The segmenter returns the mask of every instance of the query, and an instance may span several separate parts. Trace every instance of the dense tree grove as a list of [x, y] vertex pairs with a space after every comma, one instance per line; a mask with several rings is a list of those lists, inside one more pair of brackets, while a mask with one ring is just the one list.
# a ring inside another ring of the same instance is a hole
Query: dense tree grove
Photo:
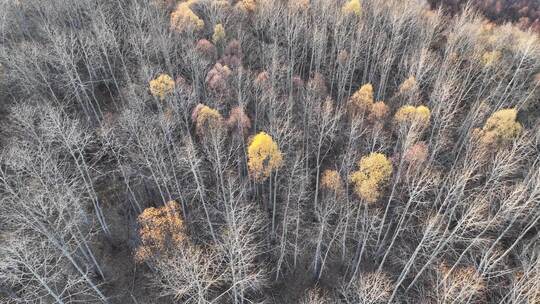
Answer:
[[536, 35], [510, 24], [494, 25], [468, 7], [452, 17], [414, 0], [0, 0], [0, 303], [236, 303], [367, 303], [540, 303], [540, 115], [540, 42]]
[[540, 32], [540, 1], [534, 0], [428, 0], [432, 7], [435, 8], [441, 5], [451, 13], [457, 13], [467, 5], [471, 5], [480, 10], [488, 18], [499, 23], [510, 22], [516, 22], [520, 27], [524, 28], [531, 27], [536, 31]]

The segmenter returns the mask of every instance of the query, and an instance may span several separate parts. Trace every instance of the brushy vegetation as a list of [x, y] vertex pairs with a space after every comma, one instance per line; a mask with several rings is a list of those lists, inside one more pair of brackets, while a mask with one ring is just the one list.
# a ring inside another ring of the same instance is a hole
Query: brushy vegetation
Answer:
[[412, 0], [273, 0], [188, 0], [0, 0], [0, 303], [310, 303], [538, 303], [540, 295], [540, 176], [539, 125], [540, 45], [537, 36], [512, 25], [493, 25], [468, 8], [451, 18]]

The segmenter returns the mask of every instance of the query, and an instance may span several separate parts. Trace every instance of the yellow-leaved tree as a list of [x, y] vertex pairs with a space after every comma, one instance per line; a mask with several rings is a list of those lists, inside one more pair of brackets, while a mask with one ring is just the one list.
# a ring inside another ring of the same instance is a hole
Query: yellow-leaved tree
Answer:
[[373, 103], [370, 109], [370, 112], [368, 116], [368, 119], [373, 122], [381, 122], [385, 120], [385, 119], [388, 115], [389, 110], [387, 105], [386, 105], [384, 101], [379, 101], [374, 103]]
[[342, 13], [346, 15], [351, 15], [360, 16], [362, 12], [362, 8], [360, 0], [349, 0], [343, 5], [342, 9]]
[[354, 93], [349, 102], [350, 102], [351, 106], [359, 110], [366, 110], [370, 108], [373, 103], [373, 86], [369, 83], [360, 87], [360, 89]]
[[271, 136], [264, 132], [260, 132], [252, 138], [247, 150], [248, 158], [248, 168], [250, 174], [255, 181], [263, 181], [270, 176], [272, 172], [276, 170], [281, 166], [283, 161], [282, 154], [276, 142], [272, 138]]
[[499, 51], [489, 51], [482, 54], [482, 64], [487, 67], [489, 67], [495, 64], [500, 61], [502, 57], [502, 53]]
[[511, 141], [521, 133], [522, 129], [522, 125], [516, 121], [517, 115], [517, 109], [502, 109], [492, 114], [487, 120], [480, 132], [480, 138], [482, 143], [486, 145], [500, 145]]
[[310, 5], [310, 0], [289, 0], [288, 5], [289, 9], [290, 9], [294, 11], [303, 11], [309, 9]]
[[372, 105], [374, 104], [373, 87], [370, 83], [362, 85], [351, 97], [348, 102], [349, 110], [355, 115], [366, 112], [371, 109]]
[[172, 94], [174, 90], [175, 86], [175, 82], [174, 81], [169, 75], [165, 74], [160, 74], [158, 77], [150, 81], [149, 85], [151, 94], [155, 97], [159, 98], [160, 100], [164, 100], [166, 96]]
[[395, 114], [394, 119], [398, 125], [406, 124], [410, 125], [414, 124], [420, 127], [425, 127], [429, 124], [430, 118], [430, 111], [428, 107], [422, 105], [417, 107], [410, 105], [405, 105], [400, 108]]
[[373, 123], [379, 124], [384, 122], [388, 114], [389, 110], [388, 106], [386, 105], [384, 101], [380, 101], [374, 102], [374, 96], [373, 87], [370, 83], [362, 85], [348, 100], [347, 109], [350, 118], [361, 117], [366, 117], [362, 115], [367, 115], [368, 120]]
[[404, 94], [417, 90], [418, 86], [416, 79], [414, 76], [411, 76], [405, 80], [400, 86], [399, 89], [399, 93]]
[[220, 130], [223, 124], [223, 117], [218, 111], [207, 106], [202, 104], [198, 104], [192, 113], [192, 119], [195, 123], [196, 128], [196, 132], [201, 136], [208, 132]]
[[382, 189], [389, 180], [392, 173], [392, 164], [384, 154], [380, 153], [372, 153], [367, 156], [362, 157], [358, 163], [358, 170], [352, 173], [350, 180], [354, 185], [354, 190], [357, 195], [369, 203], [374, 203], [379, 199], [382, 193]]
[[221, 23], [215, 25], [213, 34], [212, 39], [215, 45], [216, 44], [220, 43], [225, 39], [226, 35], [225, 29]]
[[256, 0], [242, 0], [237, 3], [236, 7], [243, 11], [248, 13], [252, 13], [257, 9], [257, 5]]
[[138, 217], [138, 222], [140, 226], [139, 235], [141, 243], [135, 253], [135, 259], [139, 262], [143, 262], [156, 256], [161, 254], [165, 254], [167, 250], [175, 246], [178, 246], [186, 240], [184, 223], [180, 215], [180, 209], [179, 204], [175, 201], [169, 201], [164, 206], [157, 208], [146, 208]]
[[184, 2], [180, 3], [175, 10], [171, 13], [170, 20], [170, 28], [177, 32], [181, 32], [189, 30], [199, 30], [203, 29], [204, 25], [204, 21], [198, 16], [194, 13], [190, 6], [193, 1], [191, 0]]
[[321, 189], [330, 191], [336, 193], [334, 194], [339, 194], [343, 192], [343, 184], [339, 173], [337, 170], [333, 170], [327, 169], [322, 174], [320, 182], [321, 186]]

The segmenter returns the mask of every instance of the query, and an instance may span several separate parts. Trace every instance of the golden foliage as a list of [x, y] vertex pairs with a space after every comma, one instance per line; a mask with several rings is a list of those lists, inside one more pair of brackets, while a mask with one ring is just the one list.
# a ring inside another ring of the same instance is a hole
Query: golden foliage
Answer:
[[511, 141], [521, 133], [522, 127], [520, 123], [516, 121], [517, 115], [517, 109], [502, 109], [492, 114], [487, 120], [480, 132], [481, 142], [488, 145], [495, 144], [502, 144]]
[[360, 16], [362, 11], [360, 0], [350, 0], [344, 4], [342, 8], [342, 13], [345, 15], [353, 15]]
[[140, 226], [139, 233], [141, 244], [136, 250], [135, 255], [135, 259], [139, 262], [143, 262], [159, 254], [164, 253], [171, 247], [180, 245], [185, 239], [185, 230], [184, 223], [180, 215], [179, 204], [175, 201], [169, 201], [164, 206], [157, 208], [152, 207], [144, 210], [138, 217], [138, 222]]
[[165, 74], [160, 74], [158, 77], [150, 81], [150, 91], [153, 96], [158, 98], [161, 100], [165, 99], [165, 97], [173, 92], [175, 87], [175, 83], [174, 81], [169, 75]]
[[179, 4], [175, 10], [171, 14], [170, 21], [170, 25], [171, 29], [176, 31], [181, 32], [189, 30], [201, 30], [204, 26], [204, 21], [196, 15], [190, 7], [193, 1], [188, 1]]
[[288, 5], [291, 10], [300, 11], [309, 9], [310, 4], [310, 0], [289, 0]]
[[491, 66], [496, 63], [500, 61], [502, 57], [502, 53], [499, 51], [487, 51], [489, 52], [485, 52], [482, 56], [482, 64], [487, 67]]
[[208, 131], [216, 130], [220, 130], [223, 124], [223, 118], [221, 114], [216, 110], [209, 107], [205, 105], [199, 104], [194, 110], [192, 114], [192, 118], [195, 122], [196, 128], [197, 133], [202, 136]]
[[416, 124], [419, 126], [424, 127], [428, 125], [430, 120], [430, 109], [423, 105], [416, 107], [409, 105], [405, 105], [400, 108], [395, 114], [394, 119], [398, 124]]
[[354, 185], [354, 190], [357, 195], [369, 203], [373, 203], [377, 201], [381, 195], [382, 188], [389, 180], [392, 173], [392, 164], [384, 154], [378, 153], [372, 153], [367, 156], [362, 157], [358, 163], [358, 171], [356, 171], [350, 176], [350, 180]]
[[370, 113], [368, 117], [369, 120], [373, 122], [381, 121], [385, 119], [388, 116], [389, 110], [388, 106], [382, 101], [379, 101], [371, 105], [370, 112]]
[[283, 161], [282, 154], [278, 146], [274, 141], [271, 136], [264, 132], [261, 132], [252, 138], [248, 147], [248, 166], [249, 172], [253, 179], [257, 181], [262, 181], [269, 177], [272, 172], [281, 166]]
[[388, 114], [389, 110], [387, 105], [382, 101], [374, 102], [373, 85], [369, 84], [362, 85], [350, 98], [347, 105], [349, 115], [353, 117], [364, 114], [368, 114], [368, 119], [372, 122], [379, 122], [386, 118]]
[[256, 0], [242, 0], [238, 2], [236, 6], [241, 10], [248, 13], [253, 13], [257, 9], [257, 5]]
[[402, 94], [415, 91], [417, 88], [417, 82], [414, 76], [412, 76], [408, 78], [401, 84], [399, 88], [399, 92]]
[[215, 25], [213, 34], [212, 39], [212, 41], [215, 43], [213, 44], [217, 44], [224, 40], [226, 36], [226, 33], [224, 28], [222, 24], [221, 23]]
[[492, 35], [495, 28], [496, 28], [496, 24], [490, 21], [484, 21], [481, 25], [479, 31], [480, 29], [480, 33], [478, 33], [482, 36], [487, 36]]
[[374, 102], [373, 91], [373, 87], [370, 83], [363, 85], [351, 96], [348, 103], [350, 111], [355, 115], [362, 113], [364, 113], [370, 109]]
[[337, 194], [343, 192], [343, 184], [340, 176], [338, 171], [337, 170], [333, 170], [327, 169], [322, 174], [320, 183], [321, 185], [321, 189], [332, 191]]

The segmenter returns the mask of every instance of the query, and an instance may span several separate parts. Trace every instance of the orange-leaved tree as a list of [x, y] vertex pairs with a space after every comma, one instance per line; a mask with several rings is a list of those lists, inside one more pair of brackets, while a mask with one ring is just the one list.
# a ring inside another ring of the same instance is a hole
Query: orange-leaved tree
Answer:
[[164, 100], [166, 96], [167, 96], [173, 93], [175, 86], [175, 82], [169, 75], [165, 74], [161, 74], [154, 79], [150, 81], [149, 85], [151, 94], [155, 97], [159, 98], [160, 100]]
[[169, 249], [179, 245], [186, 240], [184, 222], [181, 217], [179, 204], [175, 201], [169, 201], [164, 206], [157, 208], [146, 208], [138, 217], [138, 222], [140, 226], [139, 231], [139, 235], [141, 243], [135, 253], [135, 259], [139, 262], [144, 262], [161, 254], [165, 254]]
[[278, 169], [282, 165], [283, 159], [282, 154], [277, 144], [270, 135], [264, 132], [260, 132], [252, 138], [247, 150], [248, 158], [248, 168], [250, 174], [255, 181], [263, 181], [270, 176], [272, 172]]
[[358, 163], [358, 170], [352, 173], [350, 180], [354, 185], [354, 190], [357, 195], [369, 203], [374, 203], [379, 199], [382, 193], [382, 189], [389, 180], [392, 173], [392, 164], [384, 154], [380, 153], [372, 153], [367, 156], [362, 157]]

